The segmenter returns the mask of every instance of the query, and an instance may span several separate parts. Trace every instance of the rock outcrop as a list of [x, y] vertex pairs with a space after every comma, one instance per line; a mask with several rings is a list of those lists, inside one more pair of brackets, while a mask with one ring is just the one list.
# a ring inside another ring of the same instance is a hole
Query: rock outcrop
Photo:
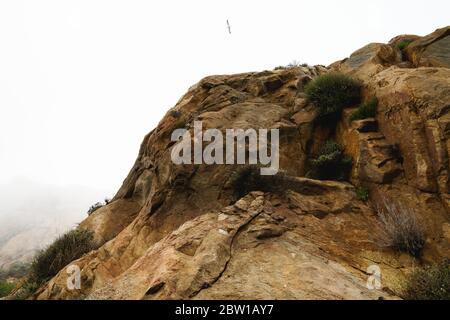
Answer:
[[[93, 231], [103, 246], [73, 262], [82, 269], [82, 290], [68, 290], [66, 286], [67, 274], [65, 269], [38, 290], [34, 297], [38, 299], [384, 299], [397, 299], [398, 282], [417, 264], [436, 261], [450, 256], [449, 136], [450, 102], [450, 77], [447, 27], [427, 37], [401, 36], [387, 44], [371, 44], [357, 51], [348, 58], [329, 67], [295, 67], [272, 71], [207, 77], [192, 87], [166, 115], [155, 129], [145, 137], [135, 164], [112, 202], [86, 219], [80, 226]], [[238, 165], [174, 165], [169, 157], [174, 144], [170, 139], [173, 129], [184, 128], [191, 130], [195, 120], [203, 121], [203, 129], [252, 128], [276, 128], [280, 130], [280, 165], [290, 184], [281, 194], [256, 190], [240, 199], [235, 199], [231, 181]], [[334, 133], [315, 124], [316, 108], [306, 101], [303, 88], [311, 79], [332, 69], [350, 74], [363, 82], [365, 98], [376, 96], [380, 102], [377, 117], [349, 123], [350, 105]], [[380, 246], [376, 231], [379, 225], [376, 214], [369, 203], [358, 200], [355, 189], [364, 185], [371, 190], [371, 201], [375, 203], [385, 194], [404, 201], [413, 206], [426, 230], [427, 241], [421, 260]], [[353, 169], [349, 183], [304, 179], [308, 167], [308, 160], [331, 135], [339, 141], [353, 160]], [[382, 288], [371, 290], [367, 288], [368, 268], [377, 265], [382, 271]], [[406, 37], [412, 41], [403, 52], [396, 45]]]
[[408, 58], [415, 67], [441, 67], [450, 68], [450, 27], [446, 27], [437, 30], [433, 33], [424, 37], [416, 39], [406, 48], [406, 53]]

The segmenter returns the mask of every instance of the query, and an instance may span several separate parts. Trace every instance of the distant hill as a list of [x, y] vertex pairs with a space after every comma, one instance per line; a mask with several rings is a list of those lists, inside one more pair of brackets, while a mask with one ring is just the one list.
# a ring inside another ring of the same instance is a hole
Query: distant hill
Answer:
[[75, 226], [86, 217], [86, 212], [91, 204], [101, 200], [106, 194], [100, 191], [78, 186], [62, 187], [43, 185], [23, 179], [16, 179], [5, 185], [0, 185], [0, 269], [6, 269], [17, 262], [27, 262], [31, 260], [36, 251], [51, 243], [58, 235]]

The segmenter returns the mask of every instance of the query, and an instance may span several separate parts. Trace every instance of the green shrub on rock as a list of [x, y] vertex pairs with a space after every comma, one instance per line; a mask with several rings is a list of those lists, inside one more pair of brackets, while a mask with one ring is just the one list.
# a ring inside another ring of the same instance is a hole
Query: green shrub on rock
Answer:
[[356, 191], [357, 199], [365, 202], [369, 200], [369, 190], [367, 188], [363, 187], [358, 187]]
[[284, 195], [288, 190], [295, 189], [297, 184], [294, 178], [282, 171], [274, 175], [261, 175], [259, 166], [255, 165], [247, 165], [239, 168], [231, 174], [226, 184], [233, 190], [233, 199], [236, 201], [253, 191], [257, 191], [268, 192], [280, 195]]
[[397, 49], [401, 50], [401, 51], [405, 49], [409, 46], [409, 44], [413, 42], [413, 40], [406, 39], [401, 41], [396, 45]]
[[14, 291], [15, 286], [13, 283], [9, 283], [5, 281], [0, 281], [0, 298], [2, 298], [9, 295], [12, 291], [13, 289]]
[[407, 300], [450, 300], [450, 260], [446, 260], [441, 263], [416, 270], [409, 276], [402, 294], [403, 298]]
[[319, 108], [319, 116], [322, 117], [339, 116], [344, 107], [354, 105], [360, 103], [361, 97], [361, 86], [359, 82], [348, 76], [337, 72], [330, 72], [316, 77], [306, 85], [305, 92], [309, 101]]
[[378, 98], [374, 97], [369, 100], [369, 101], [365, 103], [360, 105], [357, 110], [354, 111], [350, 116], [350, 122], [357, 120], [360, 120], [368, 118], [375, 117], [377, 112], [378, 102]]
[[80, 229], [76, 229], [68, 232], [59, 237], [50, 245], [45, 249], [38, 252], [31, 264], [28, 276], [26, 280], [14, 295], [14, 299], [23, 300], [29, 298], [40, 286], [54, 276], [71, 262], [78, 259], [87, 253], [98, 248], [97, 244], [94, 240], [94, 235], [92, 231]]
[[312, 169], [308, 172], [307, 176], [314, 179], [325, 180], [335, 180], [339, 181], [347, 179], [352, 165], [352, 159], [344, 156], [343, 151], [341, 146], [335, 142], [329, 139], [325, 144], [320, 151], [317, 158], [310, 160], [311, 168]]
[[34, 282], [41, 283], [53, 277], [62, 269], [71, 262], [79, 258], [85, 254], [97, 248], [92, 231], [75, 229], [68, 232], [57, 239], [49, 246], [45, 249], [40, 251], [35, 257], [30, 268], [30, 279]]

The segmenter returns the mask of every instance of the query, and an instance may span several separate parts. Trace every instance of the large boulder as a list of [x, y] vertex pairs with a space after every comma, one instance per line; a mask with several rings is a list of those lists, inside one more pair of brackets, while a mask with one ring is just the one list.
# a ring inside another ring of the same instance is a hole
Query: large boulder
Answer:
[[117, 236], [119, 232], [120, 232], [134, 220], [142, 207], [140, 204], [135, 201], [122, 199], [119, 199], [107, 205], [102, 207], [94, 212], [80, 224], [80, 228], [92, 231], [94, 234], [94, 240], [99, 244], [103, 244]]
[[418, 39], [409, 44], [405, 50], [409, 60], [413, 63], [415, 67], [443, 67], [450, 68], [450, 26], [436, 30], [434, 33]]
[[402, 59], [400, 51], [392, 46], [380, 43], [371, 43], [356, 51], [348, 58], [339, 63], [333, 65], [333, 68], [339, 71], [346, 73], [363, 80], [369, 80], [374, 75], [388, 67], [395, 64], [401, 63]]
[[412, 42], [421, 38], [421, 37], [417, 35], [413, 35], [405, 34], [404, 35], [400, 35], [393, 38], [388, 42], [389, 45], [396, 48], [403, 46], [406, 46]]

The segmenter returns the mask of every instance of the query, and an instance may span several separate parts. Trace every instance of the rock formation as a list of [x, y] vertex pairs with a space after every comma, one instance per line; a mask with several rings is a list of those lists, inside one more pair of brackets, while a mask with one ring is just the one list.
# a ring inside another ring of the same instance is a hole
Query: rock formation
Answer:
[[[396, 299], [399, 282], [417, 265], [450, 257], [450, 205], [449, 182], [450, 125], [450, 26], [425, 37], [399, 35], [388, 44], [371, 44], [353, 53], [349, 58], [326, 67], [292, 67], [279, 70], [207, 77], [191, 88], [144, 139], [136, 162], [112, 202], [87, 218], [79, 226], [93, 231], [103, 246], [73, 262], [82, 269], [82, 289], [69, 291], [66, 286], [67, 273], [65, 269], [38, 290], [34, 297], [38, 299], [383, 299]], [[202, 121], [204, 129], [251, 128], [276, 128], [280, 130], [280, 167], [290, 180], [290, 187], [281, 194], [256, 190], [239, 199], [234, 198], [231, 179], [238, 166], [228, 165], [175, 165], [170, 160], [172, 130], [179, 128], [191, 129], [195, 120]], [[362, 80], [365, 99], [375, 95], [380, 100], [377, 117], [349, 123], [348, 118], [353, 106], [346, 109], [335, 133], [316, 125], [316, 108], [307, 101], [303, 89], [310, 79], [334, 69]], [[372, 205], [357, 199], [356, 190], [360, 185], [370, 189], [371, 202], [376, 204], [383, 194], [405, 202], [416, 210], [427, 236], [423, 256], [419, 259], [381, 246], [377, 239], [378, 220]], [[305, 178], [309, 158], [331, 135], [344, 146], [346, 154], [353, 158], [353, 166], [350, 182], [317, 181]], [[382, 289], [367, 289], [367, 267], [378, 265], [382, 273]], [[406, 38], [410, 43], [405, 49], [399, 50], [398, 43]]]

